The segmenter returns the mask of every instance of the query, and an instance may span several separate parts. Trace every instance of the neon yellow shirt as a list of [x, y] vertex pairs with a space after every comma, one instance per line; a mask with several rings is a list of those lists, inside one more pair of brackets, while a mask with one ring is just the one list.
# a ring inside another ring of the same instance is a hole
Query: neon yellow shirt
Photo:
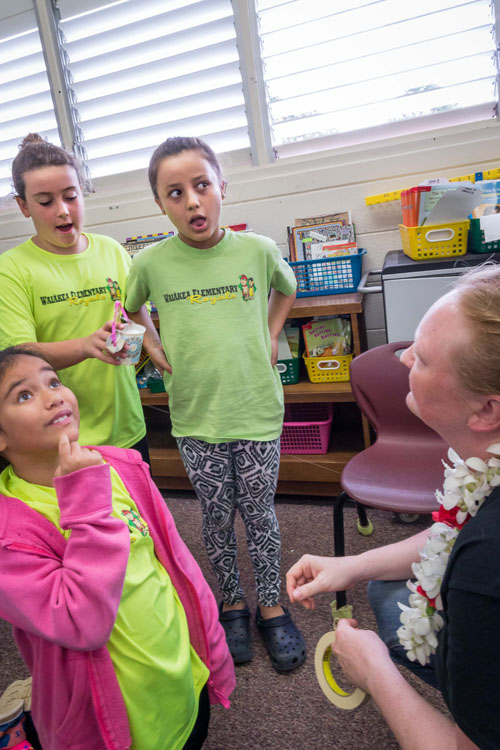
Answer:
[[[85, 234], [89, 245], [81, 254], [61, 255], [40, 249], [31, 239], [0, 255], [0, 349], [28, 342], [54, 342], [88, 336], [113, 317], [115, 299], [123, 295], [131, 260], [123, 247], [113, 239], [101, 235]], [[61, 381], [77, 395], [80, 411], [80, 441], [87, 445], [113, 445], [119, 447], [130, 447], [144, 437], [146, 429], [133, 366], [113, 366], [92, 358], [60, 371]]]
[[[111, 469], [113, 515], [125, 521], [131, 534], [131, 548], [122, 595], [115, 624], [107, 645], [127, 709], [132, 739], [132, 750], [157, 750], [161, 748], [181, 750], [189, 737], [197, 717], [200, 691], [208, 680], [209, 672], [190, 644], [185, 612], [168, 574], [155, 556], [154, 546], [146, 525], [116, 471]], [[10, 465], [0, 475], [0, 493], [18, 498], [52, 522], [67, 539], [72, 530], [61, 530], [59, 522], [59, 510], [55, 488], [30, 484], [16, 476]]]

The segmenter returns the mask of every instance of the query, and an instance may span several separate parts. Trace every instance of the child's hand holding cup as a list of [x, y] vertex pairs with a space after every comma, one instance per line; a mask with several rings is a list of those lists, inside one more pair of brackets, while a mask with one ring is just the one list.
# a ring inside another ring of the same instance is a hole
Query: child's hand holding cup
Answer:
[[[118, 364], [125, 365], [134, 365], [138, 363], [141, 355], [143, 341], [146, 328], [141, 325], [129, 320], [120, 302], [118, 300], [115, 304], [115, 314], [113, 319], [112, 332], [106, 341], [106, 348], [112, 355], [122, 351], [126, 345], [126, 355], [121, 358]], [[122, 314], [127, 322], [121, 329], [117, 329], [117, 320]]]

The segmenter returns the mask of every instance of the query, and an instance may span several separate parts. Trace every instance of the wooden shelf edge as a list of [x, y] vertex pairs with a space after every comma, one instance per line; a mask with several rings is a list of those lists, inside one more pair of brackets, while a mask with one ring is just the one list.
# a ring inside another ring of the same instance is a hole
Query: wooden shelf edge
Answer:
[[322, 315], [349, 314], [358, 314], [363, 311], [364, 299], [364, 295], [357, 292], [347, 294], [320, 295], [309, 297], [300, 297], [296, 299], [290, 312], [288, 318], [312, 317]]
[[351, 386], [349, 381], [341, 382], [335, 381], [320, 383], [313, 383], [309, 381], [302, 381], [296, 384], [283, 386], [285, 403], [292, 403], [333, 402], [352, 402], [355, 400], [352, 392]]
[[166, 392], [161, 392], [157, 393], [151, 392], [149, 388], [143, 388], [139, 389], [141, 401], [143, 405], [158, 405], [164, 406], [168, 405], [168, 397]]
[[[336, 450], [323, 454], [281, 454], [279, 481], [293, 484], [308, 483], [309, 477], [314, 476], [314, 484], [338, 484], [343, 469], [347, 462], [356, 454], [355, 450]], [[158, 486], [164, 488], [166, 479], [173, 482], [173, 487], [181, 488], [178, 483], [189, 482], [181, 459], [176, 447], [169, 448], [151, 448], [150, 453], [152, 474]]]
[[[339, 402], [352, 402], [355, 400], [351, 389], [350, 382], [337, 382], [313, 383], [309, 381], [302, 381], [296, 384], [283, 386], [284, 392], [284, 398], [286, 403]], [[145, 406], [168, 406], [168, 397], [165, 392], [153, 393], [148, 389], [141, 388], [140, 393], [141, 402]]]

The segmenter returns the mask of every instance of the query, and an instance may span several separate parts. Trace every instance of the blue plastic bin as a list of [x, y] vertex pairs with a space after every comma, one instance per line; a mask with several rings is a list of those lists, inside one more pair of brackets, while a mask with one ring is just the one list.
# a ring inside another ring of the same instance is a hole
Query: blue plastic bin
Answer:
[[363, 255], [367, 252], [363, 249], [359, 249], [357, 255], [324, 258], [320, 259], [300, 261], [293, 261], [289, 263], [295, 274], [297, 281], [297, 297], [315, 296], [356, 292], [361, 279]]

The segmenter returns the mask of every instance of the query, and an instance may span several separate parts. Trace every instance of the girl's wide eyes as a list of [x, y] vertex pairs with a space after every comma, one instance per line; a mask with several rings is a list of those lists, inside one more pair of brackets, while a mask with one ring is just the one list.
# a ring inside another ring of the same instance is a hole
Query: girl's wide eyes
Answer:
[[[19, 393], [16, 398], [17, 402], [24, 402], [30, 400], [33, 396], [32, 392], [26, 390]], [[58, 389], [62, 385], [60, 380], [57, 378], [52, 378], [49, 383], [49, 389]]]
[[[77, 199], [77, 194], [70, 194], [64, 196], [63, 200], [68, 201], [73, 201]], [[53, 203], [53, 199], [45, 199], [47, 200], [39, 201], [39, 205], [44, 206], [49, 206]]]
[[[198, 190], [205, 190], [210, 184], [208, 181], [204, 180], [196, 184], [195, 188]], [[181, 193], [182, 193], [181, 189], [173, 189], [168, 193], [168, 197], [176, 198], [180, 197]]]

